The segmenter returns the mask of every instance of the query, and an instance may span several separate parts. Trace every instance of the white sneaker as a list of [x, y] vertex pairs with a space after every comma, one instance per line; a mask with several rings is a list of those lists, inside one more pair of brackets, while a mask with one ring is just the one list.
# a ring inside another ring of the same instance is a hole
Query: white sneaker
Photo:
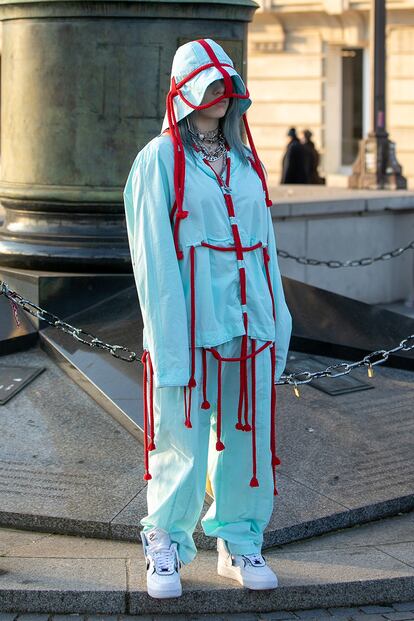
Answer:
[[182, 588], [179, 573], [181, 562], [179, 558], [176, 543], [172, 543], [169, 534], [164, 530], [157, 527], [145, 533], [141, 530], [141, 537], [147, 565], [147, 591], [150, 596], [156, 598], [162, 598], [179, 597], [182, 593]]
[[217, 538], [218, 562], [217, 570], [219, 575], [236, 580], [245, 587], [256, 590], [267, 589], [272, 589], [278, 587], [278, 580], [276, 575], [268, 565], [261, 554], [236, 555], [232, 555], [229, 550], [226, 541], [221, 538]]

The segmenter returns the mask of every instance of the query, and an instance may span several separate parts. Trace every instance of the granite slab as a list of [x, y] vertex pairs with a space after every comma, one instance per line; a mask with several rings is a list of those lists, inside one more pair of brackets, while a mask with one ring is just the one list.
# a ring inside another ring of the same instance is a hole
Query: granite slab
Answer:
[[126, 563], [124, 559], [112, 559], [110, 565], [106, 559], [42, 558], [9, 558], [1, 558], [0, 575], [0, 610], [7, 612], [53, 612], [66, 613], [92, 610], [100, 613], [117, 614], [124, 612], [127, 583]]
[[3, 357], [0, 364], [37, 365], [46, 367], [45, 371], [1, 408], [0, 429], [0, 520], [2, 524], [62, 532], [79, 532], [100, 536], [108, 536], [110, 522], [144, 486], [143, 473], [142, 446], [59, 368], [38, 346], [23, 352]]
[[[0, 611], [59, 614], [92, 614], [101, 615], [113, 613], [144, 615], [171, 614], [199, 614], [208, 610], [210, 614], [274, 612], [280, 610], [295, 610], [364, 605], [409, 601], [414, 598], [413, 529], [414, 511], [405, 515], [316, 537], [311, 540], [275, 547], [266, 551], [266, 560], [279, 577], [278, 589], [266, 591], [248, 591], [232, 580], [219, 577], [216, 571], [216, 552], [201, 549], [194, 561], [181, 569], [183, 596], [172, 600], [154, 600], [147, 595], [144, 558], [138, 545], [122, 542], [51, 534], [41, 537], [35, 532], [0, 529], [0, 546], [8, 550], [0, 560]], [[390, 545], [382, 542], [399, 539]], [[28, 540], [28, 535], [33, 537], [32, 544]], [[361, 538], [361, 528], [366, 539]]]

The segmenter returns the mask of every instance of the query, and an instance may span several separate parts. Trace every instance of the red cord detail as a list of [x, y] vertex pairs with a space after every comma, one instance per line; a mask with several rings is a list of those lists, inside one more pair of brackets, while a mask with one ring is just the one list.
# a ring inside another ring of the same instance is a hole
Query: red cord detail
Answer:
[[[234, 246], [219, 246], [210, 244], [204, 241], [201, 241], [201, 245], [204, 246], [214, 249], [222, 251], [237, 251], [237, 248]], [[240, 249], [244, 252], [246, 252], [254, 250], [262, 246], [262, 242], [258, 242], [258, 243], [252, 246], [246, 247], [241, 247]]]
[[[192, 388], [196, 386], [195, 373], [195, 329], [196, 313], [195, 290], [195, 246], [191, 246], [190, 251], [190, 274], [191, 296], [191, 375], [189, 383], [189, 387]], [[189, 417], [190, 419], [190, 412]]]
[[257, 153], [250, 130], [247, 119], [246, 112], [242, 116], [248, 139], [254, 158], [256, 165], [255, 169], [259, 176], [261, 180], [263, 189], [265, 193], [266, 204], [269, 208], [273, 204], [269, 196], [267, 185], [265, 177], [260, 160]]
[[268, 264], [270, 260], [270, 256], [269, 255], [266, 247], [263, 247], [263, 252], [265, 268], [268, 285], [271, 297], [272, 303], [272, 311], [274, 320], [276, 321], [276, 313], [274, 297], [271, 281], [269, 270], [269, 266]]
[[[205, 347], [206, 351], [210, 351], [217, 360], [222, 360], [223, 362], [227, 361], [231, 362], [235, 361], [236, 362], [243, 360], [247, 360], [253, 357], [252, 353], [245, 355], [247, 356], [233, 357], [227, 357], [221, 356], [219, 352], [215, 348], [211, 347], [211, 348]], [[258, 349], [257, 349], [255, 353], [256, 355], [262, 351], [273, 343], [273, 341], [267, 341]]]
[[271, 463], [274, 483], [274, 495], [278, 495], [276, 480], [276, 466], [282, 463], [276, 453], [276, 385], [274, 382], [276, 363], [276, 347], [275, 345], [270, 348], [271, 358], [271, 380], [272, 384], [271, 403], [271, 435], [270, 444], [272, 459]]
[[191, 417], [190, 419], [191, 413], [191, 409], [192, 393], [192, 389], [190, 386], [189, 391], [189, 395], [188, 408], [187, 419], [185, 425], [188, 428], [192, 428]]
[[[251, 359], [251, 372], [252, 394], [252, 471], [252, 478], [250, 482], [250, 487], [258, 487], [259, 483], [257, 479], [257, 472], [256, 439], [256, 359], [254, 355]], [[254, 354], [256, 349], [256, 341], [252, 338], [252, 353]]]
[[246, 268], [242, 267], [239, 270], [240, 281], [241, 293], [241, 304], [245, 305], [247, 303], [246, 286], [246, 282], [245, 269]]
[[172, 77], [171, 84], [171, 88], [166, 99], [166, 105], [169, 127], [169, 133], [172, 140], [174, 152], [174, 180], [175, 202], [176, 208], [174, 214], [175, 218], [173, 236], [177, 257], [179, 260], [183, 259], [183, 253], [179, 246], [179, 225], [182, 219], [186, 218], [189, 212], [183, 210], [185, 175], [185, 153], [177, 123], [175, 113], [173, 102], [173, 98], [177, 95], [177, 90], [174, 76]]
[[204, 348], [203, 348], [202, 349], [202, 357], [203, 379], [203, 402], [201, 406], [202, 409], [208, 409], [210, 408], [210, 404], [206, 396], [207, 373], [206, 349]]
[[216, 450], [219, 451], [223, 450], [225, 447], [221, 439], [221, 434], [222, 412], [222, 401], [221, 397], [222, 387], [221, 383], [222, 381], [222, 361], [223, 360], [219, 359], [217, 369], [218, 369], [217, 384], [217, 435]]
[[[244, 423], [243, 430], [247, 432], [251, 431], [251, 426], [248, 419], [248, 390], [247, 367], [248, 361], [245, 359], [242, 364], [244, 396]], [[247, 355], [248, 345], [248, 337], [247, 333], [248, 329], [248, 320], [247, 313], [243, 313], [245, 332], [243, 336], [244, 347], [243, 351], [245, 357]], [[252, 361], [254, 356], [252, 351]]]
[[153, 395], [153, 375], [154, 375], [152, 362], [151, 357], [149, 352], [147, 357], [149, 365], [150, 379], [150, 406], [149, 411], [150, 419], [149, 433], [150, 437], [150, 441], [148, 445], [148, 452], [156, 449], [154, 438], [154, 418]]
[[148, 354], [148, 350], [144, 350], [141, 360], [143, 364], [143, 386], [144, 408], [144, 471], [143, 480], [150, 480], [152, 477], [149, 471], [148, 439], [148, 416], [147, 393], [147, 367], [146, 362]]
[[230, 74], [223, 68], [215, 53], [210, 45], [204, 39], [200, 39], [196, 41], [204, 48], [214, 65], [221, 73], [224, 79], [225, 91], [229, 94], [233, 94], [233, 86]]
[[187, 410], [187, 399], [186, 386], [184, 386], [183, 389], [183, 395], [184, 409], [184, 413], [185, 421], [184, 423], [186, 427], [188, 427]]
[[242, 422], [242, 414], [244, 398], [245, 393], [244, 388], [244, 378], [245, 380], [244, 369], [245, 354], [244, 347], [244, 338], [241, 339], [241, 344], [239, 362], [239, 370], [240, 374], [239, 385], [239, 392], [238, 415], [238, 420], [236, 424], [236, 429], [239, 430], [244, 431], [244, 426]]

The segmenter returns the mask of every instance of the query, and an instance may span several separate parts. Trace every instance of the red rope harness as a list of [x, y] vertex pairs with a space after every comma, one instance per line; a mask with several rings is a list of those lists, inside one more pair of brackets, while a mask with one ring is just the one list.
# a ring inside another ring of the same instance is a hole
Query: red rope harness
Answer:
[[[195, 110], [200, 110], [214, 105], [225, 98], [233, 97], [243, 99], [247, 99], [251, 96], [246, 85], [246, 94], [236, 93], [233, 88], [233, 84], [229, 73], [224, 67], [232, 65], [225, 63], [220, 63], [211, 46], [203, 39], [196, 40], [206, 51], [211, 61], [195, 69], [176, 84], [174, 75], [171, 80], [171, 87], [166, 99], [166, 105], [169, 130], [174, 149], [174, 179], [175, 201], [170, 214], [171, 219], [174, 220], [174, 242], [178, 260], [183, 259], [183, 253], [179, 246], [179, 227], [181, 220], [188, 216], [188, 211], [183, 210], [185, 176], [185, 153], [173, 105], [174, 97], [178, 96], [190, 107]], [[213, 66], [217, 68], [223, 76], [225, 87], [224, 93], [217, 98], [205, 104], [197, 105], [191, 103], [181, 92], [181, 88], [198, 73]], [[265, 194], [267, 207], [272, 205], [261, 163], [258, 157], [245, 113], [242, 116], [251, 150], [253, 154], [254, 167], [261, 180]]]
[[[206, 352], [210, 351], [217, 361], [217, 431], [216, 450], [221, 451], [226, 448], [221, 438], [222, 424], [222, 366], [224, 362], [239, 362], [240, 370], [240, 389], [236, 430], [252, 432], [252, 476], [250, 482], [250, 487], [258, 487], [256, 437], [256, 356], [270, 345], [271, 365], [271, 434], [270, 438], [271, 462], [274, 484], [274, 494], [278, 493], [276, 487], [276, 465], [281, 463], [276, 454], [276, 387], [274, 383], [276, 364], [275, 343], [268, 341], [256, 350], [256, 339], [251, 339], [252, 351], [248, 354], [248, 322], [245, 268], [243, 262], [243, 253], [256, 250], [262, 246], [262, 242], [247, 247], [242, 245], [236, 219], [230, 187], [230, 158], [227, 156], [226, 179], [225, 183], [206, 159], [203, 160], [213, 171], [222, 190], [230, 221], [234, 240], [234, 246], [217, 246], [203, 241], [190, 247], [191, 328], [191, 375], [188, 386], [184, 386], [184, 404], [185, 426], [191, 429], [191, 392], [196, 385], [195, 372], [196, 333], [195, 329], [196, 313], [195, 284], [195, 247], [204, 247], [218, 251], [235, 252], [239, 267], [240, 295], [245, 333], [242, 335], [240, 357], [225, 358], [213, 347], [202, 347], [203, 396], [202, 409], [210, 409], [210, 404], [206, 396], [207, 384], [207, 365]], [[185, 153], [176, 118], [173, 101], [177, 95], [191, 108], [199, 110], [209, 107], [228, 97], [246, 99], [250, 96], [247, 87], [245, 95], [234, 92], [230, 74], [223, 68], [230, 65], [219, 61], [212, 48], [203, 38], [197, 41], [205, 49], [211, 61], [197, 68], [176, 84], [174, 76], [171, 80], [171, 89], [167, 95], [166, 104], [169, 127], [168, 132], [172, 140], [174, 151], [174, 179], [175, 201], [170, 213], [170, 217], [173, 224], [173, 235], [177, 258], [183, 260], [183, 253], [179, 246], [179, 227], [181, 220], [188, 216], [189, 212], [183, 210], [185, 178]], [[225, 85], [225, 93], [212, 101], [198, 106], [191, 103], [181, 92], [181, 87], [200, 72], [213, 66], [217, 68], [223, 76]], [[141, 360], [144, 365], [143, 381], [144, 407], [144, 454], [145, 470], [144, 479], [150, 480], [148, 452], [155, 449], [153, 403], [153, 371], [149, 352], [145, 351]], [[242, 116], [253, 158], [248, 158], [261, 181], [265, 196], [266, 204], [269, 208], [273, 204], [270, 199], [263, 169], [256, 150], [245, 113]], [[272, 301], [273, 318], [276, 320], [274, 299], [268, 265], [270, 259], [266, 247], [262, 248], [267, 280]], [[247, 369], [248, 359], [251, 365], [252, 405], [251, 425], [248, 419], [248, 386]], [[150, 410], [148, 414], [147, 393], [147, 359], [149, 364], [150, 380]], [[242, 421], [244, 407], [244, 424]], [[226, 143], [227, 152], [230, 146]], [[151, 438], [148, 443], [148, 432]]]

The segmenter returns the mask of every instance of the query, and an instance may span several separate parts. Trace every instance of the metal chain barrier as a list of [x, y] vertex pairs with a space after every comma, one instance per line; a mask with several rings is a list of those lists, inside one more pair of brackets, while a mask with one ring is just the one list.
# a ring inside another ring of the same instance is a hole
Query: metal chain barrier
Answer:
[[[301, 371], [286, 375], [280, 376], [286, 379], [281, 384], [288, 383], [294, 385], [294, 394], [299, 397], [299, 391], [296, 385], [301, 384], [308, 383], [314, 379], [322, 377], [328, 377], [333, 378], [345, 375], [351, 372], [353, 369], [364, 366], [368, 367], [368, 377], [374, 377], [373, 366], [381, 363], [387, 360], [390, 354], [394, 353], [401, 350], [408, 351], [414, 348], [414, 333], [400, 341], [399, 345], [389, 350], [381, 349], [367, 354], [362, 360], [351, 363], [342, 362], [328, 366], [325, 370], [317, 371], [312, 373], [308, 371]], [[345, 370], [339, 372], [334, 371], [341, 368]], [[302, 380], [297, 378], [303, 376]], [[378, 360], [374, 359], [378, 356]]]
[[[132, 362], [142, 358], [138, 354], [123, 346], [107, 344], [96, 337], [80, 328], [76, 328], [64, 321], [60, 320], [57, 316], [42, 309], [33, 303], [25, 299], [16, 292], [9, 289], [8, 284], [0, 280], [0, 295], [4, 295], [12, 303], [13, 314], [17, 324], [20, 325], [17, 312], [18, 305], [30, 314], [67, 333], [80, 342], [88, 346], [106, 350], [115, 357], [127, 362]], [[342, 362], [328, 366], [323, 370], [312, 372], [306, 370], [284, 375], [276, 382], [277, 385], [290, 384], [294, 385], [294, 394], [298, 397], [300, 396], [298, 385], [309, 383], [314, 379], [323, 377], [336, 378], [350, 373], [353, 369], [364, 366], [368, 368], [368, 377], [373, 377], [373, 367], [387, 360], [389, 355], [401, 350], [408, 351], [414, 348], [414, 333], [401, 340], [399, 345], [389, 350], [382, 349], [367, 354], [363, 359], [352, 363]]]
[[[111, 345], [106, 343], [89, 333], [80, 328], [76, 328], [66, 322], [61, 320], [55, 315], [46, 311], [33, 303], [25, 299], [18, 293], [9, 289], [8, 285], [4, 281], [0, 281], [0, 295], [2, 294], [11, 301], [13, 309], [13, 314], [17, 324], [20, 325], [17, 314], [17, 305], [33, 316], [45, 321], [50, 325], [67, 333], [80, 342], [91, 347], [95, 347], [109, 351], [114, 357], [128, 362], [132, 362], [138, 359], [138, 354], [125, 347], [118, 345]], [[124, 357], [120, 352], [128, 353], [129, 355]]]
[[328, 260], [328, 261], [295, 256], [284, 250], [277, 250], [277, 254], [283, 258], [293, 259], [297, 262], [303, 265], [314, 265], [312, 266], [324, 265], [330, 268], [349, 267], [365, 266], [370, 265], [377, 261], [386, 260], [400, 256], [401, 254], [410, 249], [414, 249], [414, 240], [402, 248], [398, 248], [389, 252], [386, 252], [377, 257], [371, 258], [371, 257], [349, 260], [342, 262], [338, 260]]

